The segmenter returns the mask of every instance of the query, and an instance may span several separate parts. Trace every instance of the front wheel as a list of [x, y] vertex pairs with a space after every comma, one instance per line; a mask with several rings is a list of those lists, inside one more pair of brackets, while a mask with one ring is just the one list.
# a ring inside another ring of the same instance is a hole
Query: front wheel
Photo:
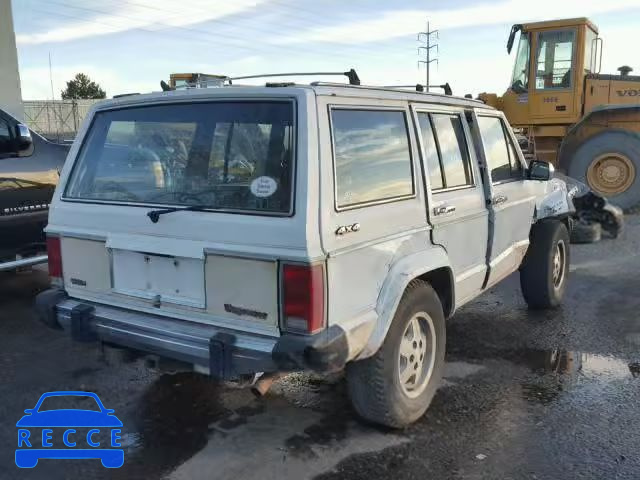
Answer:
[[403, 427], [419, 419], [427, 409], [436, 391], [441, 379], [444, 365], [445, 345], [445, 320], [441, 303], [437, 294], [425, 281], [413, 280], [408, 286], [404, 293], [382, 346], [373, 357], [347, 364], [347, 380], [350, 397], [356, 412], [366, 420], [394, 428]]
[[569, 270], [570, 254], [570, 240], [567, 228], [561, 221], [544, 221], [538, 224], [533, 225], [530, 240], [530, 245], [520, 270], [520, 280], [522, 293], [529, 307], [535, 309], [544, 309], [557, 307], [562, 301], [566, 287]]

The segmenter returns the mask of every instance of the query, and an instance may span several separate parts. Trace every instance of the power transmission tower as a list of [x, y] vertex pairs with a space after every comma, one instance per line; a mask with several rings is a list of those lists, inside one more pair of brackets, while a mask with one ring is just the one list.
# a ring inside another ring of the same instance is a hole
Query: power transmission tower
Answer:
[[438, 58], [432, 58], [431, 51], [434, 47], [439, 54], [438, 44], [432, 42], [432, 36], [439, 40], [439, 35], [438, 30], [430, 30], [430, 21], [427, 21], [427, 27], [425, 32], [418, 33], [417, 39], [421, 44], [418, 48], [418, 55], [420, 59], [418, 62], [418, 68], [420, 64], [424, 64], [426, 69], [426, 82], [425, 87], [426, 91], [429, 91], [430, 79], [430, 64], [435, 61], [438, 65]]

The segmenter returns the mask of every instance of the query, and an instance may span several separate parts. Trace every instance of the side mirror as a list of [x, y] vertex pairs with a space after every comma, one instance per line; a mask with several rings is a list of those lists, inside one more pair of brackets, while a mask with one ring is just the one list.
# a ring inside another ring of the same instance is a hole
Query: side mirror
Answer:
[[25, 408], [24, 413], [28, 414], [32, 414], [34, 410], [35, 409], [26, 409]]
[[25, 125], [19, 122], [16, 127], [17, 138], [16, 140], [19, 153], [27, 150], [32, 146], [33, 142], [30, 132], [29, 128]]
[[554, 167], [550, 164], [543, 161], [535, 160], [530, 163], [528, 171], [528, 179], [533, 180], [543, 181], [547, 181], [551, 179], [552, 174], [554, 171]]

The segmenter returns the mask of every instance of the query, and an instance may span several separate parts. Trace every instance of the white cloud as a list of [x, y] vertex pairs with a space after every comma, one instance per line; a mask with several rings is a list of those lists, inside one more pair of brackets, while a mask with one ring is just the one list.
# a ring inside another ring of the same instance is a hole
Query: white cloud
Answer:
[[333, 26], [313, 28], [299, 33], [277, 39], [276, 43], [330, 42], [349, 44], [357, 44], [400, 37], [423, 30], [427, 18], [436, 29], [446, 29], [517, 22], [534, 21], [592, 15], [629, 9], [640, 8], [639, 0], [539, 0], [525, 8], [526, 4], [521, 0], [510, 0], [497, 3], [488, 3], [475, 6], [444, 10], [412, 10], [390, 11], [371, 19], [365, 19]]
[[[97, 13], [92, 17], [88, 17], [86, 21], [78, 21], [69, 23], [64, 26], [45, 31], [17, 35], [18, 45], [37, 44], [53, 42], [62, 42], [139, 29], [153, 29], [171, 27], [183, 27], [217, 19], [239, 13], [252, 10], [266, 0], [234, 0], [229, 2], [206, 0], [191, 0], [179, 3], [179, 9], [176, 9], [176, 2], [172, 0], [136, 0], [136, 3], [128, 3], [116, 10], [113, 5], [109, 5], [109, 10], [115, 10], [113, 14], [105, 14]], [[107, 10], [103, 7], [95, 10]], [[74, 9], [74, 14], [79, 14]]]

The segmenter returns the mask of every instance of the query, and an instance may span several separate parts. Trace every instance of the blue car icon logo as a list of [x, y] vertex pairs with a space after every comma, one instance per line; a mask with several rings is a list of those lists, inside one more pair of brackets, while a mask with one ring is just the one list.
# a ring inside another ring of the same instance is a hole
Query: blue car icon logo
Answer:
[[[120, 443], [122, 422], [113, 414], [114, 410], [105, 408], [98, 396], [94, 393], [79, 391], [59, 391], [44, 393], [40, 398], [34, 408], [25, 410], [25, 415], [17, 422], [18, 432], [18, 447], [15, 452], [15, 464], [21, 468], [34, 468], [40, 459], [100, 459], [105, 468], [120, 468], [124, 462], [124, 451]], [[59, 408], [60, 404], [65, 407], [65, 403], [79, 405], [79, 408]]]

